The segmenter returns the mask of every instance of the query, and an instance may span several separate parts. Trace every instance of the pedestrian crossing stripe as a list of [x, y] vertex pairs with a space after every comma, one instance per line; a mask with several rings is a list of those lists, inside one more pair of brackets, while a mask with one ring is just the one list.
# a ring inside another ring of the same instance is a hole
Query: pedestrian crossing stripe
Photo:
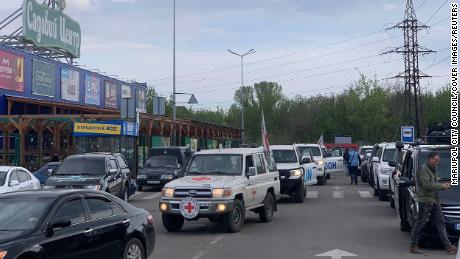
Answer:
[[333, 194], [333, 198], [338, 198], [343, 199], [344, 197], [344, 192], [338, 191], [334, 191]]
[[307, 199], [318, 198], [318, 191], [307, 191]]
[[373, 197], [371, 193], [368, 191], [358, 191], [360, 196], [362, 197], [360, 198], [371, 198]]

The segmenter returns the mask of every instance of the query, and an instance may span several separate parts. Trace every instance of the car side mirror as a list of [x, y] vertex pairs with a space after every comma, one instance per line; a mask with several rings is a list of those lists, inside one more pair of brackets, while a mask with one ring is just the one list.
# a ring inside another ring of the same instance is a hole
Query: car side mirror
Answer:
[[396, 167], [396, 162], [394, 161], [390, 161], [389, 160], [388, 165], [392, 167]]
[[112, 169], [109, 169], [108, 173], [110, 174], [108, 175], [113, 175], [117, 174], [118, 170], [113, 168], [111, 168]]
[[68, 219], [61, 219], [54, 221], [51, 223], [51, 227], [54, 229], [55, 228], [63, 228], [71, 226], [71, 221]]
[[18, 180], [13, 180], [9, 182], [9, 186], [12, 186], [10, 187], [14, 186], [18, 186], [20, 184]]
[[312, 162], [310, 157], [303, 157], [300, 162], [301, 165], [311, 163]]
[[53, 171], [53, 169], [49, 168], [51, 169], [47, 169], [47, 172], [49, 176], [52, 175]]
[[370, 153], [366, 153], [366, 158], [371, 158], [372, 156], [372, 154]]
[[255, 167], [249, 167], [248, 170], [247, 177], [254, 176], [256, 175], [256, 171]]
[[378, 157], [373, 157], [372, 160], [372, 162], [379, 163], [380, 161]]

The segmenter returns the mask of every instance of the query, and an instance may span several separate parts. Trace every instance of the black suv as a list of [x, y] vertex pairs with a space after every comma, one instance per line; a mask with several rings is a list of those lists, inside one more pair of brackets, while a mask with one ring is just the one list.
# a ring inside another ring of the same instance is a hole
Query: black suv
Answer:
[[[396, 212], [400, 221], [400, 227], [402, 231], [409, 231], [414, 226], [417, 214], [416, 189], [415, 179], [420, 167], [426, 160], [428, 155], [431, 151], [435, 151], [440, 154], [441, 160], [437, 170], [437, 178], [440, 183], [450, 183], [451, 150], [452, 146], [448, 145], [440, 145], [431, 144], [427, 145], [419, 145], [411, 147], [404, 151], [400, 178], [398, 174], [393, 175], [395, 180], [394, 201], [396, 208]], [[451, 239], [457, 241], [460, 234], [460, 186], [453, 186], [448, 190], [439, 191], [438, 196], [444, 215], [447, 233]], [[423, 235], [428, 236], [437, 235], [436, 228], [429, 222], [423, 230]]]
[[72, 155], [67, 157], [61, 164], [57, 171], [45, 182], [44, 189], [64, 188], [87, 189], [105, 191], [114, 195], [126, 201], [129, 200], [130, 191], [129, 170], [125, 164], [120, 164], [122, 160], [125, 161], [121, 154], [99, 153], [88, 153], [86, 154]]

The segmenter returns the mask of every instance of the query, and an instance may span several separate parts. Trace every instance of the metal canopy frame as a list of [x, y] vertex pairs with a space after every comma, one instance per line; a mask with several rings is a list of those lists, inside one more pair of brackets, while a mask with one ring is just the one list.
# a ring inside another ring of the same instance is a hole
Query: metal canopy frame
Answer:
[[[45, 58], [53, 59], [58, 61], [65, 60], [65, 63], [69, 64], [73, 64], [74, 57], [65, 51], [55, 48], [47, 47], [49, 48], [39, 47], [35, 46], [32, 42], [28, 41], [22, 37], [23, 28], [21, 25], [19, 28], [12, 30], [8, 35], [7, 31], [11, 26], [15, 22], [22, 18], [23, 10], [22, 3], [21, 7], [17, 9], [11, 14], [0, 21], [0, 40], [0, 44], [2, 44], [14, 48], [23, 50]], [[43, 0], [42, 4], [52, 8], [56, 8], [56, 4], [54, 0]]]

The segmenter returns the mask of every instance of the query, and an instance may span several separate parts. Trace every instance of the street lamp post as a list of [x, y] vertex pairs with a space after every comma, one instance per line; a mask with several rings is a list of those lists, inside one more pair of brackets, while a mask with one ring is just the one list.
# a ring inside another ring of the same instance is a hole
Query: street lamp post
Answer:
[[174, 147], [176, 144], [176, 93], [176, 39], [175, 41], [176, 35], [176, 2], [177, 1], [173, 0], [173, 99], [173, 133], [172, 139]]
[[243, 78], [244, 72], [243, 67], [244, 69], [244, 57], [248, 55], [252, 54], [256, 52], [254, 49], [251, 49], [243, 54], [240, 54], [228, 49], [228, 53], [229, 51], [230, 53], [240, 57], [241, 61], [241, 91], [240, 95], [241, 99], [241, 141], [243, 146], [245, 142], [245, 135], [244, 116], [244, 82]]

